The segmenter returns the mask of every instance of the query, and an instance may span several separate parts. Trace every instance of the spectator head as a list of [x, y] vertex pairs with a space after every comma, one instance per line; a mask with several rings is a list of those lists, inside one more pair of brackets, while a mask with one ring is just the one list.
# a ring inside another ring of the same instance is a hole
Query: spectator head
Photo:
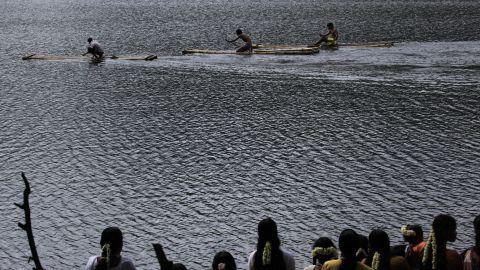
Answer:
[[326, 261], [330, 260], [335, 259], [338, 257], [338, 253], [336, 248], [332, 240], [327, 237], [319, 237], [315, 242], [312, 248], [312, 253], [313, 265], [323, 265]]
[[456, 239], [456, 222], [454, 218], [452, 216], [446, 215], [441, 214], [436, 217], [435, 218], [432, 224], [432, 228], [438, 241], [442, 242], [454, 242]]
[[347, 230], [342, 231], [339, 238], [339, 248], [341, 252], [342, 258], [354, 258], [356, 257], [356, 253], [360, 246], [359, 243], [359, 239], [358, 234], [354, 231], [350, 229], [345, 229]]
[[258, 227], [258, 236], [257, 249], [255, 253], [254, 262], [254, 270], [285, 270], [285, 263], [283, 257], [283, 253], [280, 249], [280, 241], [278, 235], [277, 226], [275, 222], [270, 218], [266, 218], [259, 222]]
[[359, 235], [359, 244], [360, 246], [356, 254], [357, 261], [361, 261], [360, 262], [368, 256], [368, 250], [369, 244], [368, 237], [367, 237], [363, 235]]
[[369, 235], [369, 254], [367, 259], [365, 263], [375, 270], [382, 269], [390, 269], [390, 243], [389, 238], [386, 232], [382, 230], [378, 229], [374, 229]]
[[214, 257], [212, 264], [212, 269], [215, 270], [235, 270], [237, 269], [236, 264], [234, 258], [229, 252], [225, 251], [219, 251]]
[[441, 215], [436, 216], [432, 224], [432, 229], [429, 236], [422, 261], [425, 269], [430, 270], [434, 269], [437, 270], [445, 270], [447, 262], [446, 257], [446, 248], [447, 242], [452, 242], [456, 240], [456, 222], [454, 218], [448, 215], [441, 214]]
[[117, 227], [109, 227], [105, 229], [104, 229], [101, 236], [100, 245], [102, 247], [107, 244], [109, 244], [111, 252], [114, 254], [118, 254], [122, 251], [123, 243], [123, 236], [121, 230]]
[[417, 224], [407, 224], [401, 228], [401, 231], [405, 241], [409, 243], [411, 245], [416, 245], [423, 241], [423, 230], [421, 226]]

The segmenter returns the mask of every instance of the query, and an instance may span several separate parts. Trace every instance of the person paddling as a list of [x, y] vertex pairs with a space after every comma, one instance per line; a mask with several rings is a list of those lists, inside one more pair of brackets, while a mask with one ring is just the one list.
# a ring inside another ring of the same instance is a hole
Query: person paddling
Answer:
[[87, 48], [87, 52], [81, 55], [83, 55], [83, 56], [89, 53], [91, 53], [95, 59], [101, 59], [103, 56], [104, 52], [100, 45], [98, 41], [94, 40], [90, 37], [87, 39], [88, 43]]
[[327, 29], [328, 31], [324, 34], [320, 34], [320, 40], [315, 43], [314, 46], [318, 47], [319, 46], [324, 42], [325, 42], [328, 48], [336, 48], [337, 46], [337, 42], [339, 35], [338, 31], [337, 30], [334, 26], [331, 22], [327, 24]]
[[245, 43], [244, 45], [236, 50], [236, 52], [244, 52], [248, 51], [251, 53], [253, 48], [252, 43], [252, 39], [247, 35], [240, 29], [238, 29], [236, 30], [237, 38], [233, 40], [228, 40], [227, 38], [227, 41], [232, 43], [238, 40], [238, 39], [242, 39]]

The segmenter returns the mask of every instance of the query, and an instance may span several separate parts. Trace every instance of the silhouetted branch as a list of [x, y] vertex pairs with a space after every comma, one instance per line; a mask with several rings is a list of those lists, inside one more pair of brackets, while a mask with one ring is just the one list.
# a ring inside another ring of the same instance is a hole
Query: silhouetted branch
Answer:
[[160, 269], [163, 270], [172, 270], [173, 266], [173, 262], [168, 260], [166, 257], [166, 256], [161, 245], [157, 243], [158, 244], [152, 244], [154, 248], [156, 255], [157, 258], [160, 265]]
[[25, 223], [23, 224], [19, 222], [18, 225], [21, 229], [26, 231], [31, 252], [32, 256], [29, 258], [28, 262], [33, 260], [35, 264], [35, 268], [32, 270], [43, 270], [43, 267], [41, 265], [36, 248], [33, 234], [31, 224], [31, 220], [29, 202], [29, 196], [31, 192], [30, 186], [28, 181], [26, 177], [22, 171], [21, 175], [25, 185], [25, 189], [23, 193], [23, 204], [14, 203], [14, 205], [24, 210], [25, 216]]

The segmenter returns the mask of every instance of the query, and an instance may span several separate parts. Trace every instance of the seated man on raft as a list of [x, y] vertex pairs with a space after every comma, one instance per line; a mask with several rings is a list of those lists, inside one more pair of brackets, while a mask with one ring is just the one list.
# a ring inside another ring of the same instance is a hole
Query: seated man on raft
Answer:
[[99, 41], [93, 40], [91, 37], [87, 39], [88, 44], [87, 47], [87, 52], [81, 55], [83, 55], [84, 56], [89, 53], [92, 54], [95, 59], [101, 59], [103, 56], [104, 52], [99, 43], [97, 42]]
[[236, 50], [236, 52], [244, 52], [249, 51], [251, 54], [253, 47], [252, 40], [248, 35], [244, 34], [242, 30], [240, 29], [238, 29], [236, 30], [237, 38], [233, 40], [228, 40], [227, 38], [227, 41], [232, 43], [233, 42], [237, 41], [238, 39], [242, 39], [245, 43], [244, 45]]
[[328, 31], [324, 34], [320, 34], [320, 40], [316, 42], [313, 46], [315, 47], [319, 47], [322, 43], [326, 43], [327, 48], [332, 49], [333, 49], [338, 47], [337, 40], [338, 40], [339, 34], [336, 28], [334, 26], [331, 22], [327, 24], [327, 29]]

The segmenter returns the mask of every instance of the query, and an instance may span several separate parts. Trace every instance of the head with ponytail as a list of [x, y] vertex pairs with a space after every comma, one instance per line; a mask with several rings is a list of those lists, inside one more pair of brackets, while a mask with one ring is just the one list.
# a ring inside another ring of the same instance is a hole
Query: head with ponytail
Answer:
[[258, 236], [257, 249], [255, 253], [254, 264], [254, 270], [285, 270], [285, 264], [282, 251], [280, 249], [280, 242], [277, 230], [277, 226], [274, 220], [270, 218], [266, 218], [259, 222], [258, 227]]
[[105, 270], [111, 267], [114, 267], [118, 265], [120, 261], [120, 254], [122, 250], [123, 244], [123, 237], [122, 233], [120, 229], [116, 227], [109, 227], [104, 229], [101, 236], [100, 245], [102, 250], [102, 254], [99, 260], [95, 269], [98, 270]]
[[212, 265], [212, 269], [215, 270], [235, 270], [237, 269], [236, 264], [234, 258], [229, 252], [225, 251], [219, 251], [214, 257]]
[[358, 234], [354, 231], [350, 229], [345, 229], [347, 230], [342, 231], [339, 238], [339, 248], [341, 252], [341, 258], [342, 262], [339, 270], [355, 270], [357, 265], [356, 254], [360, 246]]
[[374, 229], [369, 235], [369, 252], [366, 263], [370, 266], [375, 270], [390, 270], [390, 243], [389, 238], [386, 232], [382, 230], [378, 229]]
[[423, 262], [426, 270], [445, 270], [447, 261], [446, 260], [446, 248], [447, 242], [454, 242], [456, 239], [456, 222], [454, 218], [448, 215], [441, 214], [441, 215], [436, 216], [432, 224], [432, 229], [430, 233], [424, 253]]

